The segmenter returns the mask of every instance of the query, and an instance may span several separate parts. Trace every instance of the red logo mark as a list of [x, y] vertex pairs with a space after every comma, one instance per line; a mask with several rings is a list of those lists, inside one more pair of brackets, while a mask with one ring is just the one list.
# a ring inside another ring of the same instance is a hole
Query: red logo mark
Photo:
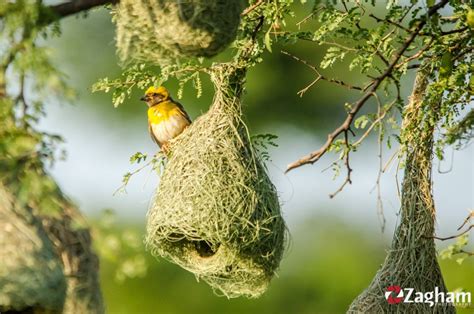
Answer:
[[388, 286], [385, 293], [385, 297], [388, 303], [391, 304], [397, 304], [401, 302], [402, 302], [403, 298], [403, 291], [402, 291], [400, 286]]

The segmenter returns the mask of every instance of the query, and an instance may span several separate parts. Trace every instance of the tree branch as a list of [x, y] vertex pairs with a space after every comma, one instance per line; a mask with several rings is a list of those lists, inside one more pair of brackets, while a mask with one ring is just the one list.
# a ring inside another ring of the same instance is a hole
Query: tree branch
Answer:
[[95, 7], [104, 5], [109, 4], [115, 4], [119, 2], [119, 0], [75, 0], [47, 7], [58, 17], [62, 18], [82, 12], [91, 9]]
[[330, 148], [332, 144], [339, 135], [348, 131], [356, 115], [365, 104], [375, 93], [380, 84], [388, 77], [390, 77], [392, 72], [400, 59], [419, 34], [427, 22], [427, 18], [435, 13], [449, 2], [449, 0], [442, 0], [437, 4], [432, 6], [428, 11], [426, 16], [422, 19], [420, 21], [410, 34], [408, 38], [401, 47], [395, 54], [385, 72], [373, 80], [371, 87], [354, 105], [341, 125], [328, 135], [327, 141], [317, 150], [289, 164], [285, 172], [286, 173], [294, 169], [307, 164], [312, 164], [318, 161]]
[[458, 33], [464, 32], [465, 31], [469, 29], [469, 27], [467, 26], [464, 27], [459, 29], [455, 29], [448, 31], [443, 31], [441, 32], [442, 36]]
[[263, 0], [258, 0], [258, 1], [244, 10], [241, 14], [241, 16], [244, 16], [248, 14], [259, 6], [263, 3]]

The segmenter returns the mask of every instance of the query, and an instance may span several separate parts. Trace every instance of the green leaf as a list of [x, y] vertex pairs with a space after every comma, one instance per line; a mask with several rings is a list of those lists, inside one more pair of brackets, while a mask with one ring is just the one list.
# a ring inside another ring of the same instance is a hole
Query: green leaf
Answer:
[[368, 117], [366, 115], [362, 115], [364, 116], [361, 116], [354, 121], [354, 124], [355, 128], [360, 129], [364, 129], [367, 125], [369, 121]]
[[459, 265], [461, 265], [465, 259], [465, 257], [459, 257], [461, 258], [457, 258], [456, 261]]
[[474, 30], [474, 9], [469, 9], [466, 15], [466, 22], [469, 27], [473, 30]]
[[272, 45], [270, 34], [270, 30], [266, 33], [265, 34], [264, 39], [265, 45], [268, 51], [271, 52], [272, 52], [271, 44]]
[[147, 155], [140, 152], [138, 152], [136, 153], [130, 157], [130, 163], [132, 164], [137, 163], [137, 164], [141, 162], [146, 160], [148, 156]]
[[7, 150], [7, 154], [13, 157], [20, 157], [34, 152], [38, 143], [38, 140], [31, 136], [25, 134], [21, 134], [9, 139], [6, 146]]
[[448, 51], [444, 53], [441, 59], [440, 74], [441, 77], [444, 78], [448, 77], [451, 73], [453, 68], [453, 65], [452, 54]]
[[345, 56], [345, 52], [344, 52], [338, 47], [329, 47], [322, 61], [321, 62], [320, 66], [324, 69], [332, 66], [338, 59], [342, 61]]

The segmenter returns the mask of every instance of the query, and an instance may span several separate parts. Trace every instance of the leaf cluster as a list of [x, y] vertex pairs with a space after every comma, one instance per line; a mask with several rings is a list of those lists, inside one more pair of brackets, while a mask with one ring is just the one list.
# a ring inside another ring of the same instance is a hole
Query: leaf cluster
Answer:
[[73, 93], [64, 80], [64, 75], [53, 65], [48, 48], [39, 44], [40, 40], [59, 33], [57, 23], [47, 27], [44, 21], [50, 21], [49, 11], [43, 6], [41, 1], [25, 0], [12, 2], [6, 1], [0, 3], [0, 41], [3, 45], [0, 49], [0, 121], [0, 179], [17, 195], [18, 205], [43, 210], [42, 214], [57, 214], [60, 210], [62, 205], [59, 197], [55, 198], [50, 195], [60, 195], [59, 190], [54, 181], [43, 171], [45, 163], [52, 163], [62, 154], [58, 154], [58, 145], [63, 141], [59, 135], [39, 131], [36, 126], [40, 118], [45, 114], [43, 103], [52, 96], [60, 97], [62, 101], [72, 98]]

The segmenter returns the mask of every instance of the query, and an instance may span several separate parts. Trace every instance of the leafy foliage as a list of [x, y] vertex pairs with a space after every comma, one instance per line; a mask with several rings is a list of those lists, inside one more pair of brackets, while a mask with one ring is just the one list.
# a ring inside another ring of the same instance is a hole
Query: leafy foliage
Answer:
[[268, 150], [270, 147], [278, 147], [278, 145], [276, 141], [279, 137], [273, 134], [258, 134], [251, 137], [251, 140], [254, 148], [261, 159], [263, 161], [270, 161], [271, 159]]
[[[361, 82], [345, 82], [337, 78], [318, 77], [315, 81], [325, 80], [353, 90], [363, 97], [369, 90], [369, 95], [359, 107], [356, 101], [343, 105], [350, 118], [345, 130], [336, 134], [324, 151], [338, 153], [338, 162], [333, 165], [336, 176], [340, 171], [340, 163], [347, 163], [350, 181], [349, 153], [356, 151], [371, 132], [376, 132], [380, 142], [385, 141], [390, 149], [393, 139], [403, 144], [411, 141], [420, 128], [436, 127], [442, 134], [436, 144], [437, 155], [441, 160], [446, 145], [468, 143], [472, 138], [472, 112], [470, 108], [474, 93], [473, 39], [474, 25], [474, 10], [472, 2], [458, 0], [444, 1], [388, 1], [383, 9], [374, 1], [316, 1], [310, 13], [294, 26], [293, 19], [301, 17], [297, 13], [298, 1], [290, 0], [261, 1], [251, 0], [241, 22], [237, 37], [224, 60], [246, 68], [254, 67], [263, 61], [263, 52], [277, 53], [281, 45], [294, 45], [304, 41], [326, 48], [325, 56], [318, 63], [321, 69], [330, 69], [342, 64], [350, 71], [358, 71], [366, 76]], [[51, 61], [48, 48], [39, 44], [40, 39], [59, 34], [59, 24], [51, 22], [55, 19], [40, 0], [0, 1], [0, 121], [0, 179], [12, 189], [22, 206], [49, 209], [53, 214], [61, 210], [59, 200], [45, 196], [58, 189], [53, 180], [45, 175], [43, 168], [46, 163], [53, 163], [58, 157], [58, 147], [62, 140], [60, 136], [39, 131], [36, 124], [45, 113], [44, 103], [52, 94], [63, 101], [72, 97], [73, 93], [65, 82], [64, 77]], [[127, 66], [119, 78], [105, 78], [94, 84], [93, 91], [113, 92], [113, 106], [118, 106], [137, 89], [142, 90], [151, 85], [160, 85], [171, 79], [178, 79], [180, 88], [177, 95], [182, 94], [184, 88], [195, 88], [197, 98], [202, 94], [202, 76], [209, 74], [215, 60], [200, 58], [185, 58], [179, 62], [170, 64], [134, 63]], [[415, 126], [399, 134], [399, 117], [403, 108], [400, 90], [402, 80], [412, 69], [428, 68], [430, 85], [426, 95], [426, 102], [440, 105], [425, 124]], [[254, 143], [264, 160], [269, 158], [266, 148], [273, 143], [273, 136], [255, 137]], [[131, 159], [131, 163], [152, 163], [157, 170], [162, 166], [162, 159], [137, 153]], [[368, 109], [362, 115], [359, 110], [370, 98], [377, 109]], [[458, 253], [466, 240], [460, 237], [459, 244], [452, 247], [447, 255]], [[128, 271], [125, 265], [120, 278], [139, 276]], [[124, 175], [125, 185], [134, 172]], [[440, 11], [440, 7], [450, 5], [450, 10]], [[145, 268], [138, 258], [135, 262]], [[354, 141], [352, 135], [361, 135]]]
[[[319, 4], [315, 6], [314, 13], [323, 25], [314, 32], [311, 40], [320, 45], [329, 46], [321, 64], [322, 69], [346, 58], [349, 70], [358, 70], [362, 73], [367, 73], [367, 81], [363, 86], [368, 86], [373, 78], [383, 74], [388, 64], [393, 60], [398, 49], [408, 35], [412, 34], [415, 25], [426, 18], [424, 6], [415, 3], [403, 4], [393, 1], [388, 4], [381, 18], [373, 4], [358, 3], [350, 7], [345, 2], [343, 5]], [[411, 68], [416, 68], [423, 64], [429, 64], [433, 82], [428, 98], [444, 93], [439, 114], [443, 117], [442, 128], [447, 129], [453, 127], [463, 109], [472, 99], [472, 91], [454, 86], [462, 86], [469, 82], [474, 70], [470, 61], [472, 57], [472, 33], [465, 25], [469, 7], [462, 1], [450, 1], [454, 14], [443, 19], [439, 12], [434, 14], [415, 40], [407, 49], [408, 54], [403, 54], [390, 73], [388, 80], [382, 84], [382, 90], [385, 94], [383, 106], [392, 113], [387, 114], [386, 110], [373, 113], [372, 117], [378, 117], [383, 113], [384, 121], [373, 119], [382, 124], [396, 114], [392, 109], [401, 108], [401, 101], [397, 99], [397, 106], [390, 105], [390, 95], [399, 88], [401, 78]], [[355, 120], [355, 128], [367, 125], [367, 119], [362, 116]], [[402, 142], [408, 140], [401, 138]]]
[[45, 175], [43, 165], [47, 163], [52, 164], [58, 156], [58, 146], [62, 141], [61, 136], [42, 132], [36, 129], [36, 124], [45, 113], [43, 103], [52, 96], [58, 97], [63, 101], [73, 98], [73, 92], [67, 85], [61, 72], [55, 67], [50, 59], [48, 48], [36, 43], [41, 38], [45, 38], [59, 33], [57, 25], [48, 27], [43, 24], [49, 19], [48, 11], [36, 1], [23, 0], [14, 2], [0, 2], [0, 39], [2, 43], [0, 70], [0, 118], [2, 122], [0, 126], [0, 169], [2, 180], [16, 195], [20, 206], [28, 206], [32, 208], [39, 208], [43, 210], [42, 214], [57, 214], [61, 209], [61, 200], [49, 196], [58, 194], [58, 188], [52, 179]]
[[[113, 79], [105, 78], [98, 81], [93, 87], [93, 91], [113, 92], [112, 98], [115, 106], [122, 104], [135, 88], [142, 90], [152, 85], [158, 86], [173, 78], [178, 80], [180, 88], [177, 94], [181, 95], [183, 90], [188, 83], [192, 83], [192, 88], [196, 89], [198, 98], [201, 94], [201, 73], [209, 74], [213, 62], [204, 58], [184, 58], [179, 62], [170, 64], [164, 63], [159, 64], [138, 62], [125, 68], [120, 78]], [[250, 68], [263, 61], [261, 54], [272, 47], [282, 37], [274, 36], [273, 32], [286, 24], [286, 18], [295, 14], [291, 8], [294, 0], [279, 0], [262, 3], [247, 14], [241, 21], [236, 39], [232, 44], [233, 57], [226, 61], [235, 63], [242, 67]], [[250, 1], [250, 6], [259, 1]]]
[[[320, 69], [329, 69], [338, 65], [366, 76], [358, 84], [320, 75], [318, 68], [299, 58], [293, 57], [319, 74], [316, 80], [302, 90], [300, 96], [321, 79], [361, 93], [360, 100], [343, 104], [349, 118], [342, 125], [343, 129], [330, 139], [327, 146], [306, 163], [312, 163], [327, 151], [337, 153], [337, 159], [332, 165], [336, 178], [341, 172], [341, 167], [344, 163], [348, 171], [345, 184], [350, 181], [349, 153], [357, 151], [366, 138], [376, 131], [380, 145], [380, 155], [382, 159], [383, 141], [391, 149], [395, 139], [400, 145], [409, 142], [417, 130], [405, 130], [400, 134], [400, 119], [404, 106], [401, 90], [401, 82], [412, 69], [427, 68], [430, 82], [426, 97], [426, 103], [437, 102], [440, 106], [424, 126], [411, 126], [417, 128], [430, 128], [435, 124], [438, 132], [447, 136], [439, 136], [434, 148], [438, 158], [442, 159], [445, 146], [458, 142], [468, 143], [472, 135], [469, 118], [472, 114], [463, 117], [473, 98], [474, 69], [472, 65], [473, 51], [472, 5], [464, 1], [412, 2], [389, 1], [384, 9], [374, 1], [341, 2], [329, 1], [316, 1], [310, 13], [302, 18], [299, 14], [297, 0], [266, 1], [250, 1], [248, 8], [253, 8], [248, 12], [244, 12], [237, 38], [232, 45], [233, 55], [226, 60], [250, 69], [263, 61], [262, 55], [264, 51], [275, 53], [279, 45], [296, 45], [305, 40], [325, 48], [326, 52], [319, 64]], [[125, 69], [122, 77], [114, 80], [104, 79], [95, 84], [94, 91], [114, 91], [113, 101], [116, 106], [122, 103], [132, 92], [134, 88], [144, 89], [147, 85], [159, 85], [175, 77], [179, 82], [179, 96], [190, 81], [200, 96], [201, 75], [209, 73], [213, 65], [212, 61], [201, 58], [190, 58], [174, 64], [136, 64]], [[376, 106], [363, 114], [359, 113], [360, 109], [371, 104], [370, 99]], [[260, 154], [266, 161], [269, 157], [264, 149]], [[449, 5], [452, 11], [439, 11]], [[295, 27], [294, 19], [300, 20]], [[459, 134], [454, 136], [456, 129]]]
[[473, 255], [474, 254], [467, 251], [466, 252], [466, 248], [468, 244], [469, 238], [469, 234], [467, 233], [455, 239], [457, 240], [452, 244], [440, 252], [440, 257], [443, 259], [455, 259], [458, 264], [462, 264], [465, 260], [468, 257]]
[[[191, 88], [196, 89], [196, 97], [201, 97], [202, 91], [201, 74], [210, 74], [215, 63], [204, 58], [182, 57], [179, 62], [171, 63], [164, 62], [158, 63], [144, 63], [139, 61], [125, 67], [121, 77], [114, 79], [104, 78], [98, 81], [92, 88], [93, 92], [112, 92], [112, 103], [117, 107], [130, 97], [135, 89], [143, 90], [150, 86], [158, 86], [173, 78], [178, 80], [179, 87], [177, 94], [180, 99], [184, 89], [191, 83]], [[273, 35], [273, 32], [286, 24], [286, 18], [295, 14], [291, 8], [293, 0], [281, 0], [262, 3], [253, 0], [249, 5], [259, 4], [255, 8], [243, 17], [240, 24], [236, 40], [232, 43], [233, 55], [226, 61], [242, 68], [250, 68], [263, 61], [261, 55], [266, 50], [271, 51], [272, 45], [282, 38]], [[267, 137], [268, 141], [261, 137], [257, 138], [258, 153], [264, 161], [270, 159], [266, 150], [265, 143], [273, 145], [273, 137]], [[127, 172], [123, 177], [123, 186], [118, 190], [124, 190], [132, 175], [143, 168], [139, 169], [133, 172]], [[151, 161], [155, 169], [160, 169], [163, 164], [163, 157]]]
[[133, 171], [125, 173], [122, 178], [122, 185], [118, 188], [114, 194], [121, 192], [126, 192], [126, 187], [133, 175], [134, 175], [146, 168], [150, 166], [152, 170], [156, 172], [159, 176], [161, 174], [165, 166], [166, 162], [166, 156], [161, 152], [159, 152], [152, 157], [149, 161], [145, 163], [148, 158], [148, 155], [140, 152], [137, 152], [130, 157], [130, 164], [137, 164], [144, 163], [139, 167]]

